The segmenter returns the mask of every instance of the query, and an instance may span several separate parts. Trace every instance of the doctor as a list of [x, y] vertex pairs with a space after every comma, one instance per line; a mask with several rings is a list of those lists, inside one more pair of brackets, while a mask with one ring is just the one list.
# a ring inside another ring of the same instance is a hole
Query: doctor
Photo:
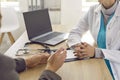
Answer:
[[[68, 40], [68, 45], [74, 49], [76, 53], [75, 52], [75, 56], [78, 56], [79, 58], [92, 57], [98, 58], [102, 58], [104, 59], [107, 66], [110, 72], [112, 77], [113, 77], [113, 80], [120, 80], [120, 4], [118, 0], [98, 0], [100, 4], [90, 7], [89, 11], [87, 13], [79, 22], [74, 29], [71, 30]], [[81, 38], [84, 32], [88, 31], [89, 29], [94, 39], [95, 40], [98, 47], [97, 48], [92, 46], [85, 42], [81, 42]]]

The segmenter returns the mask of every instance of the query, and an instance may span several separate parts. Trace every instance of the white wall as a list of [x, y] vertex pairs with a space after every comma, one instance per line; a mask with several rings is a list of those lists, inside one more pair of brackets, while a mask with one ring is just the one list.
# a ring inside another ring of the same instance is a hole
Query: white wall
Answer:
[[49, 11], [51, 22], [53, 24], [60, 24], [61, 16], [60, 11]]
[[75, 25], [77, 23], [81, 16], [82, 12], [82, 0], [61, 0], [61, 24], [64, 25]]
[[22, 12], [27, 11], [28, 11], [28, 0], [19, 0], [19, 3], [20, 9]]

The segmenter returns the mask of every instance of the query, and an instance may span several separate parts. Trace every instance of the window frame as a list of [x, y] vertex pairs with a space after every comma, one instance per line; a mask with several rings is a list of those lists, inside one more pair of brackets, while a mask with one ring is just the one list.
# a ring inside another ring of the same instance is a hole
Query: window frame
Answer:
[[18, 0], [1, 0], [1, 2], [18, 2]]

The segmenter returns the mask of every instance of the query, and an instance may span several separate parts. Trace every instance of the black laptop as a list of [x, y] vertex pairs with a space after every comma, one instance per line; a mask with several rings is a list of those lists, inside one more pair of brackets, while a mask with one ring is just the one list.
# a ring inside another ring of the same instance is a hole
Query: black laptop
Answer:
[[39, 10], [26, 12], [23, 13], [25, 23], [28, 36], [29, 40], [33, 42], [44, 43], [42, 44], [54, 45], [52, 46], [56, 45], [61, 42], [67, 39], [68, 35], [68, 33], [57, 32], [53, 32], [52, 29], [51, 23], [49, 15], [48, 9], [41, 9], [43, 10]]

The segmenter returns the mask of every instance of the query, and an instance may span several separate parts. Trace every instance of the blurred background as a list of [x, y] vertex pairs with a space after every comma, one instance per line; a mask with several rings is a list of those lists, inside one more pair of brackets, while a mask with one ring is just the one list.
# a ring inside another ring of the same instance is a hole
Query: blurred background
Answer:
[[[67, 26], [74, 27], [75, 25], [79, 20], [88, 10], [90, 6], [98, 3], [97, 1], [99, 0], [0, 0], [0, 3], [1, 7], [10, 7], [14, 8], [17, 13], [19, 21], [20, 26], [19, 29], [16, 30], [12, 32], [13, 36], [15, 40], [16, 41], [22, 34], [25, 30], [25, 26], [22, 13], [28, 11], [36, 10], [41, 9], [48, 8], [49, 10], [49, 11], [51, 22], [54, 25], [62, 25]], [[2, 42], [0, 46], [0, 51], [1, 53], [5, 53], [6, 50], [10, 48], [9, 47], [13, 44], [10, 43], [10, 40], [9, 40], [7, 35], [5, 33], [5, 35]], [[87, 36], [89, 36], [88, 34]]]

